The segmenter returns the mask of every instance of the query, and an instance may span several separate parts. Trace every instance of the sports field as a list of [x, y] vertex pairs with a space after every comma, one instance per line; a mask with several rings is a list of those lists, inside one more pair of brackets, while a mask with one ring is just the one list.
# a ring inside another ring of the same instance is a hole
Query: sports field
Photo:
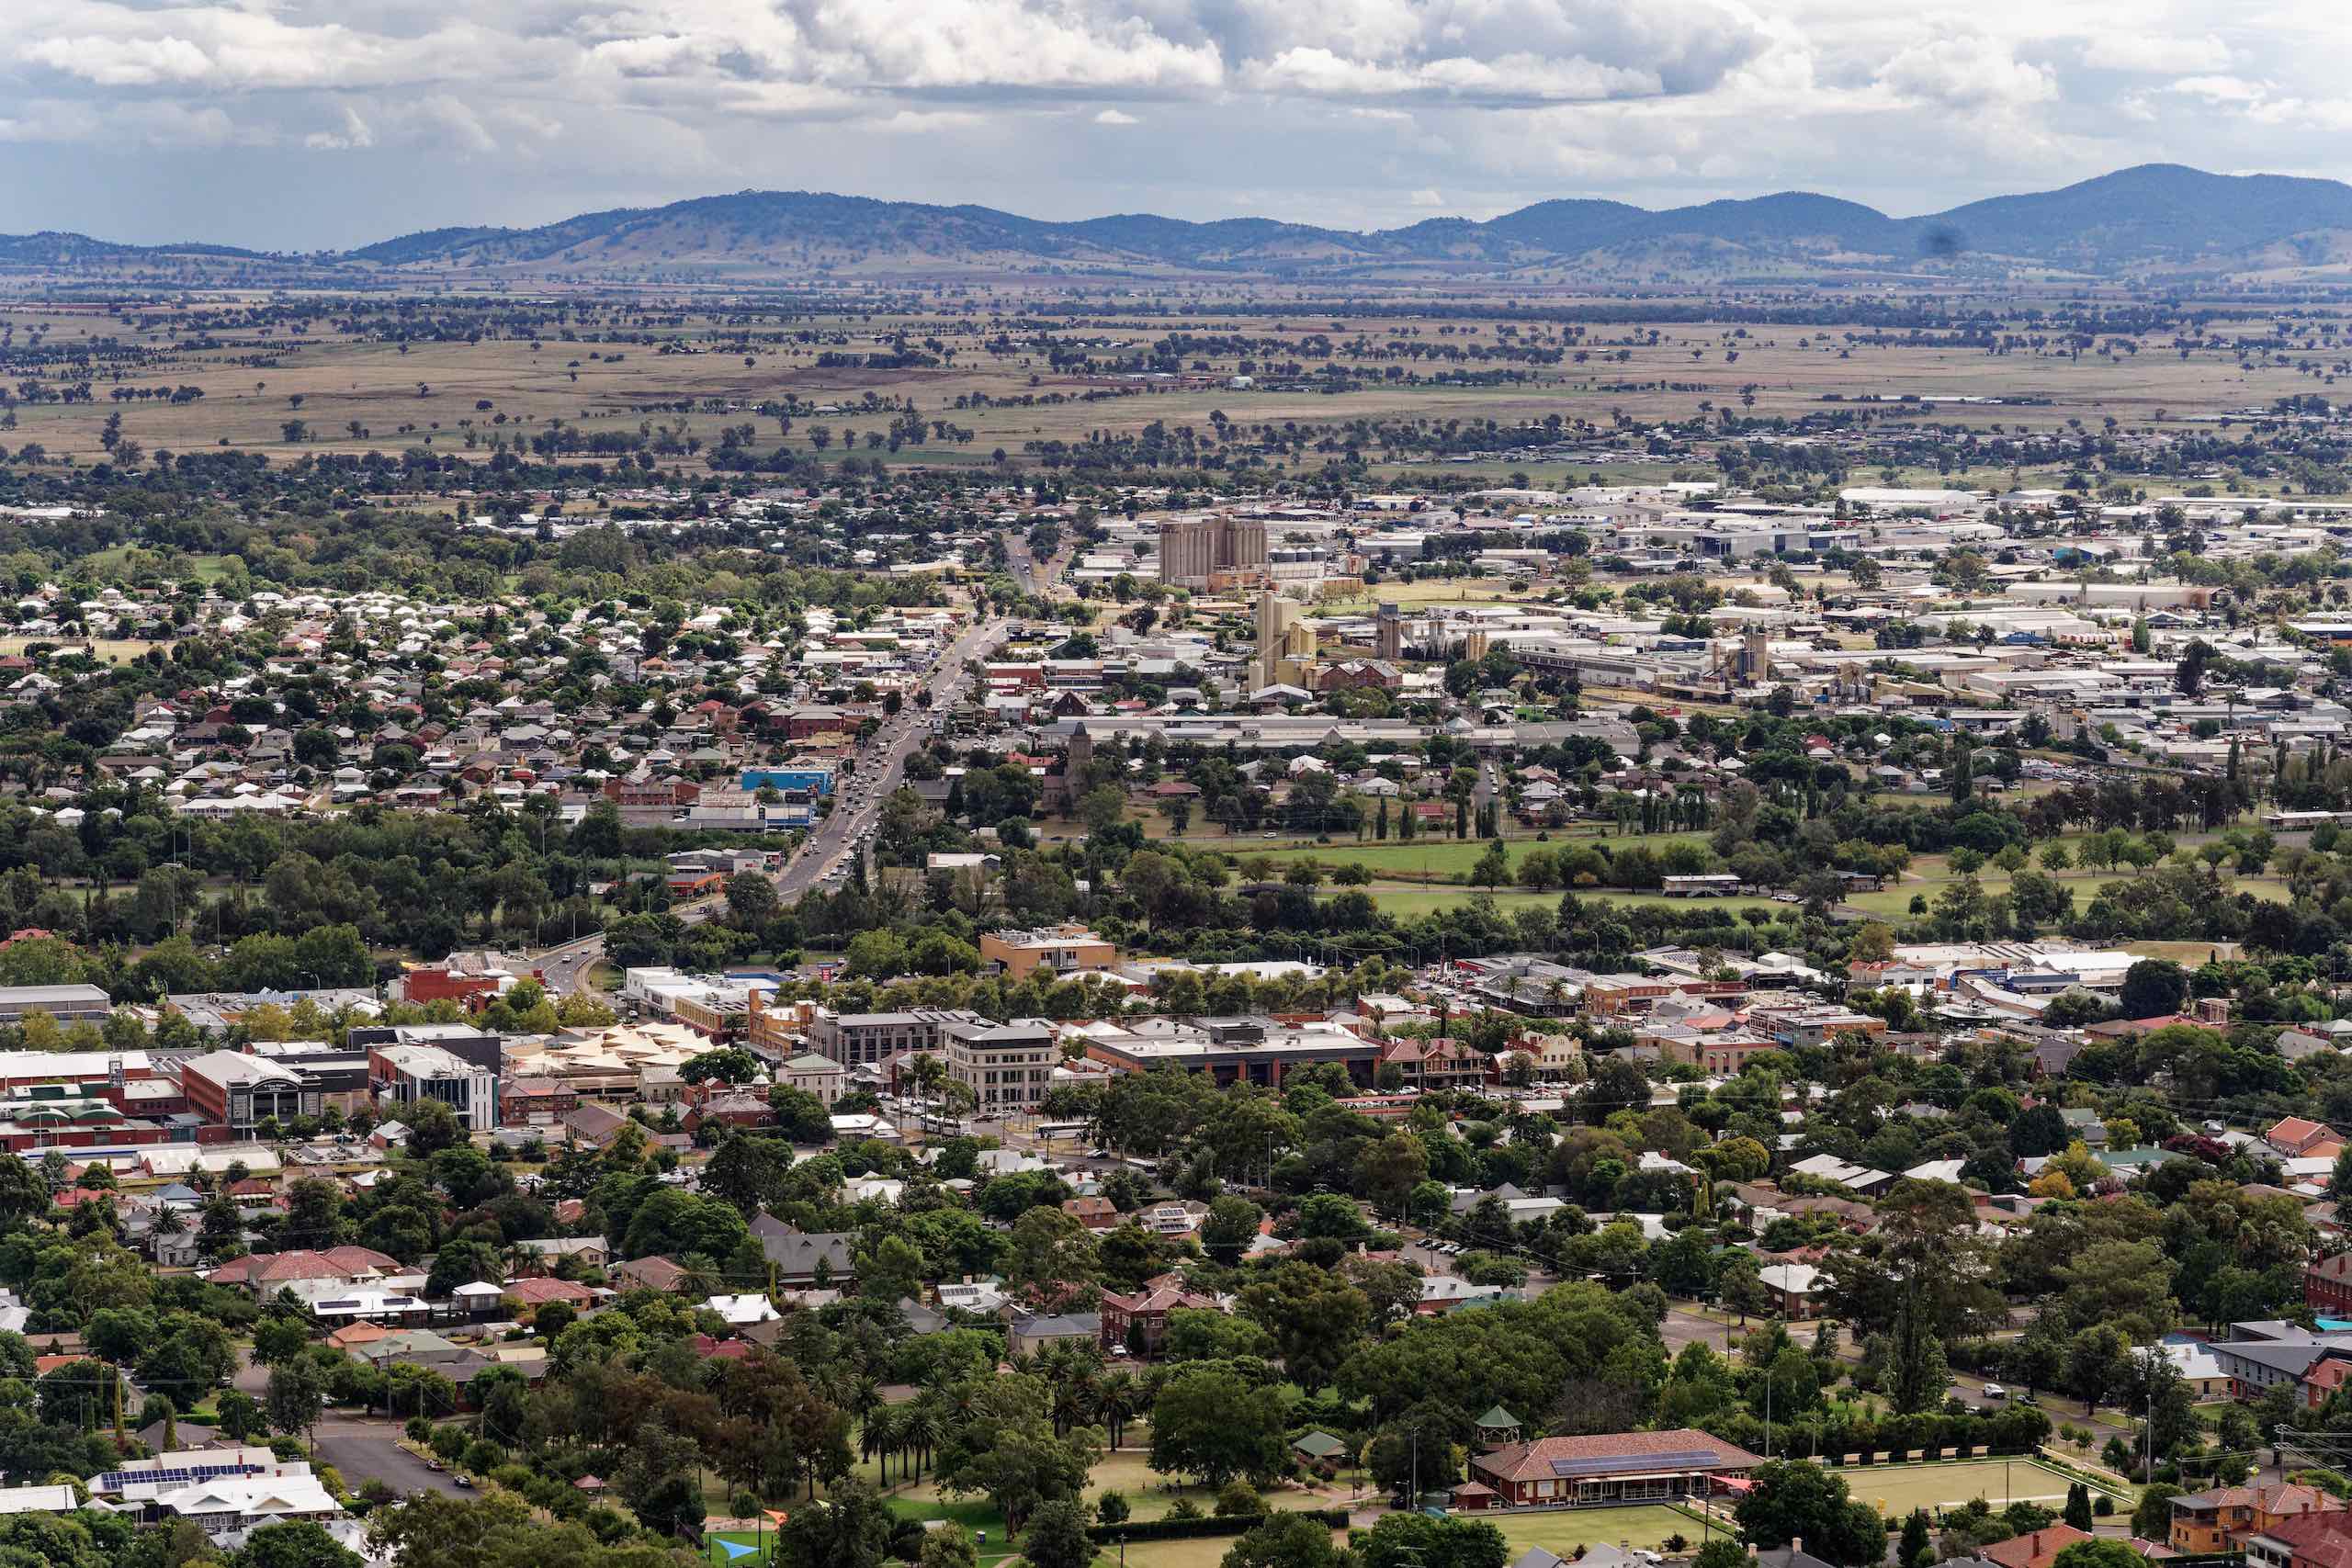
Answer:
[[[1617, 1507], [1597, 1507], [1515, 1515], [1487, 1516], [1503, 1531], [1513, 1560], [1532, 1547], [1542, 1547], [1564, 1558], [1573, 1558], [1580, 1548], [1608, 1545], [1655, 1550], [1678, 1534], [1694, 1547], [1707, 1536], [1707, 1529], [1697, 1516], [1659, 1505]], [[1724, 1533], [1718, 1525], [1713, 1533]]]
[[[1837, 1472], [1846, 1480], [1851, 1495], [1893, 1517], [1923, 1507], [1932, 1513], [1939, 1509], [1961, 1506], [1980, 1496], [1996, 1508], [2015, 1501], [2031, 1501], [2052, 1506], [2062, 1505], [2073, 1477], [2030, 1459], [1984, 1459], [1956, 1461], [1879, 1466], [1845, 1465]], [[2130, 1506], [2129, 1499], [2116, 1498], [2119, 1509]]]

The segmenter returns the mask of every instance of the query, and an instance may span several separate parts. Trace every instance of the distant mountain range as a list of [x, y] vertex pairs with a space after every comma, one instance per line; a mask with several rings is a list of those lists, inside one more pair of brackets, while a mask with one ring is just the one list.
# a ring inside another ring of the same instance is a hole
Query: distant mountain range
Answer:
[[946, 207], [820, 193], [753, 191], [591, 213], [537, 228], [467, 227], [429, 230], [343, 253], [295, 258], [211, 245], [122, 246], [66, 232], [0, 237], [0, 266], [109, 271], [190, 265], [381, 272], [480, 270], [519, 276], [790, 277], [821, 268], [900, 272], [1002, 271], [1376, 279], [1460, 276], [1679, 278], [2029, 270], [2102, 277], [2313, 272], [2352, 265], [2352, 186], [2336, 181], [2269, 175], [2222, 176], [2178, 165], [2149, 164], [2052, 191], [1990, 198], [1928, 216], [1900, 219], [1833, 197], [1792, 192], [1654, 211], [1609, 200], [1546, 200], [1486, 221], [1437, 218], [1394, 230], [1358, 232], [1251, 218], [1194, 222], [1140, 213], [1052, 223], [978, 206]]

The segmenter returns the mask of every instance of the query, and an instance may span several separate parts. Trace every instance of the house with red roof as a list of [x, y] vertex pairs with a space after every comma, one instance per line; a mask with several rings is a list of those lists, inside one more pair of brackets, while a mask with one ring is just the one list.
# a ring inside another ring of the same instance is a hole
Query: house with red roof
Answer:
[[2250, 1562], [2271, 1565], [2284, 1563], [2289, 1568], [2352, 1568], [2352, 1514], [2340, 1510], [2301, 1513], [2244, 1537], [2240, 1543]]
[[319, 1251], [300, 1250], [272, 1254], [254, 1254], [222, 1264], [205, 1276], [212, 1283], [243, 1286], [258, 1298], [273, 1297], [280, 1289], [294, 1288], [298, 1295], [312, 1293], [302, 1287], [326, 1286], [341, 1289], [374, 1283], [401, 1271], [402, 1266], [392, 1258], [364, 1247], [344, 1246]]
[[2073, 1545], [2093, 1540], [2091, 1534], [2061, 1522], [2007, 1540], [1980, 1548], [1977, 1554], [1982, 1560], [1998, 1564], [2000, 1568], [2049, 1568], [2062, 1551]]
[[2312, 1512], [2343, 1512], [2346, 1504], [2309, 1485], [2282, 1483], [2261, 1485], [2223, 1486], [2172, 1498], [2169, 1544], [2179, 1552], [2201, 1555], [2243, 1551], [2245, 1537], [2275, 1529], [2292, 1517]]
[[1105, 1292], [1100, 1299], [1101, 1341], [1106, 1350], [1123, 1348], [1135, 1354], [1157, 1356], [1167, 1336], [1169, 1314], [1176, 1310], [1224, 1311], [1216, 1299], [1186, 1290], [1174, 1275], [1151, 1280], [1131, 1296]]
[[2341, 1136], [2326, 1124], [2301, 1117], [2288, 1116], [2274, 1123], [2264, 1134], [2264, 1142], [2284, 1158], [2302, 1157], [2311, 1154], [2317, 1145], [2332, 1141], [2341, 1146]]
[[519, 1302], [527, 1308], [535, 1308], [551, 1302], [565, 1303], [577, 1309], [592, 1304], [595, 1298], [588, 1289], [571, 1281], [549, 1278], [532, 1278], [512, 1280], [504, 1288], [503, 1294]]
[[1551, 1438], [1507, 1445], [1469, 1460], [1470, 1483], [1485, 1492], [1458, 1488], [1455, 1495], [1464, 1507], [1552, 1507], [1612, 1505], [1710, 1495], [1727, 1483], [1741, 1483], [1762, 1458], [1700, 1430], [1685, 1428], [1667, 1431]]

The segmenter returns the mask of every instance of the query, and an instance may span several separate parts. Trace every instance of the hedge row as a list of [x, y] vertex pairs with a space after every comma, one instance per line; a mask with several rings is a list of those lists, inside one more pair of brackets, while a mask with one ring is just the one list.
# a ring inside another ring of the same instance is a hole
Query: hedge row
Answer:
[[[1267, 1515], [1191, 1517], [1185, 1518], [1166, 1517], [1150, 1520], [1131, 1520], [1114, 1525], [1096, 1525], [1089, 1528], [1089, 1538], [1099, 1543], [1187, 1539], [1242, 1535], [1263, 1521]], [[1301, 1517], [1318, 1521], [1335, 1529], [1348, 1525], [1351, 1513], [1344, 1506], [1317, 1510], [1297, 1510]]]

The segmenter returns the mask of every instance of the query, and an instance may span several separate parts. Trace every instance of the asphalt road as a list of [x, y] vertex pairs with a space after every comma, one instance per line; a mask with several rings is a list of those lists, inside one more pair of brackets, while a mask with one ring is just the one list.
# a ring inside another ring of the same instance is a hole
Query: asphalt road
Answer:
[[[930, 715], [944, 715], [961, 698], [971, 681], [965, 664], [990, 653], [1002, 639], [1008, 622], [999, 618], [970, 629], [946, 649], [932, 671], [929, 687], [933, 700], [930, 709], [906, 708], [877, 733], [874, 754], [864, 759], [831, 813], [823, 818], [775, 877], [779, 894], [787, 903], [806, 893], [844, 860], [855, 835], [877, 818], [880, 803], [902, 779], [905, 759], [924, 740]], [[587, 970], [605, 955], [601, 935], [583, 938], [547, 951], [539, 959], [548, 990], [559, 998], [583, 989]], [[1009, 547], [1009, 566], [1023, 592], [1034, 595], [1051, 588], [1063, 568], [1067, 556], [1035, 563], [1017, 538]], [[713, 917], [719, 901], [706, 900], [673, 910], [684, 924], [695, 925]]]
[[398, 1446], [402, 1424], [387, 1418], [366, 1418], [337, 1415], [322, 1418], [313, 1432], [318, 1463], [334, 1465], [347, 1486], [356, 1489], [368, 1478], [380, 1478], [402, 1496], [425, 1490], [462, 1495], [449, 1473], [433, 1472], [424, 1462]]
[[555, 997], [567, 997], [582, 989], [588, 968], [604, 954], [604, 938], [599, 934], [548, 951], [539, 961], [546, 988]]
[[857, 836], [876, 820], [881, 802], [901, 780], [906, 759], [930, 733], [928, 714], [944, 716], [961, 697], [971, 678], [964, 667], [968, 660], [983, 657], [1001, 640], [1008, 624], [1001, 618], [969, 629], [944, 651], [933, 671], [928, 686], [933, 701], [928, 711], [910, 705], [886, 722], [860, 759], [859, 770], [838, 786], [833, 810], [821, 820], [776, 877], [779, 894], [789, 902], [809, 890], [846, 859]]
[[[859, 770], [839, 789], [833, 807], [776, 877], [779, 894], [786, 902], [798, 898], [846, 861], [859, 834], [877, 819], [881, 803], [902, 781], [905, 760], [927, 739], [931, 716], [944, 716], [964, 695], [972, 680], [966, 667], [970, 660], [986, 658], [1001, 641], [1010, 623], [1001, 617], [970, 628], [944, 652], [932, 670], [927, 688], [933, 701], [927, 710], [910, 705], [885, 724], [860, 761]], [[1035, 564], [1017, 539], [1009, 547], [1009, 565], [1023, 592], [1035, 594], [1050, 586], [1063, 567], [1061, 558]]]

